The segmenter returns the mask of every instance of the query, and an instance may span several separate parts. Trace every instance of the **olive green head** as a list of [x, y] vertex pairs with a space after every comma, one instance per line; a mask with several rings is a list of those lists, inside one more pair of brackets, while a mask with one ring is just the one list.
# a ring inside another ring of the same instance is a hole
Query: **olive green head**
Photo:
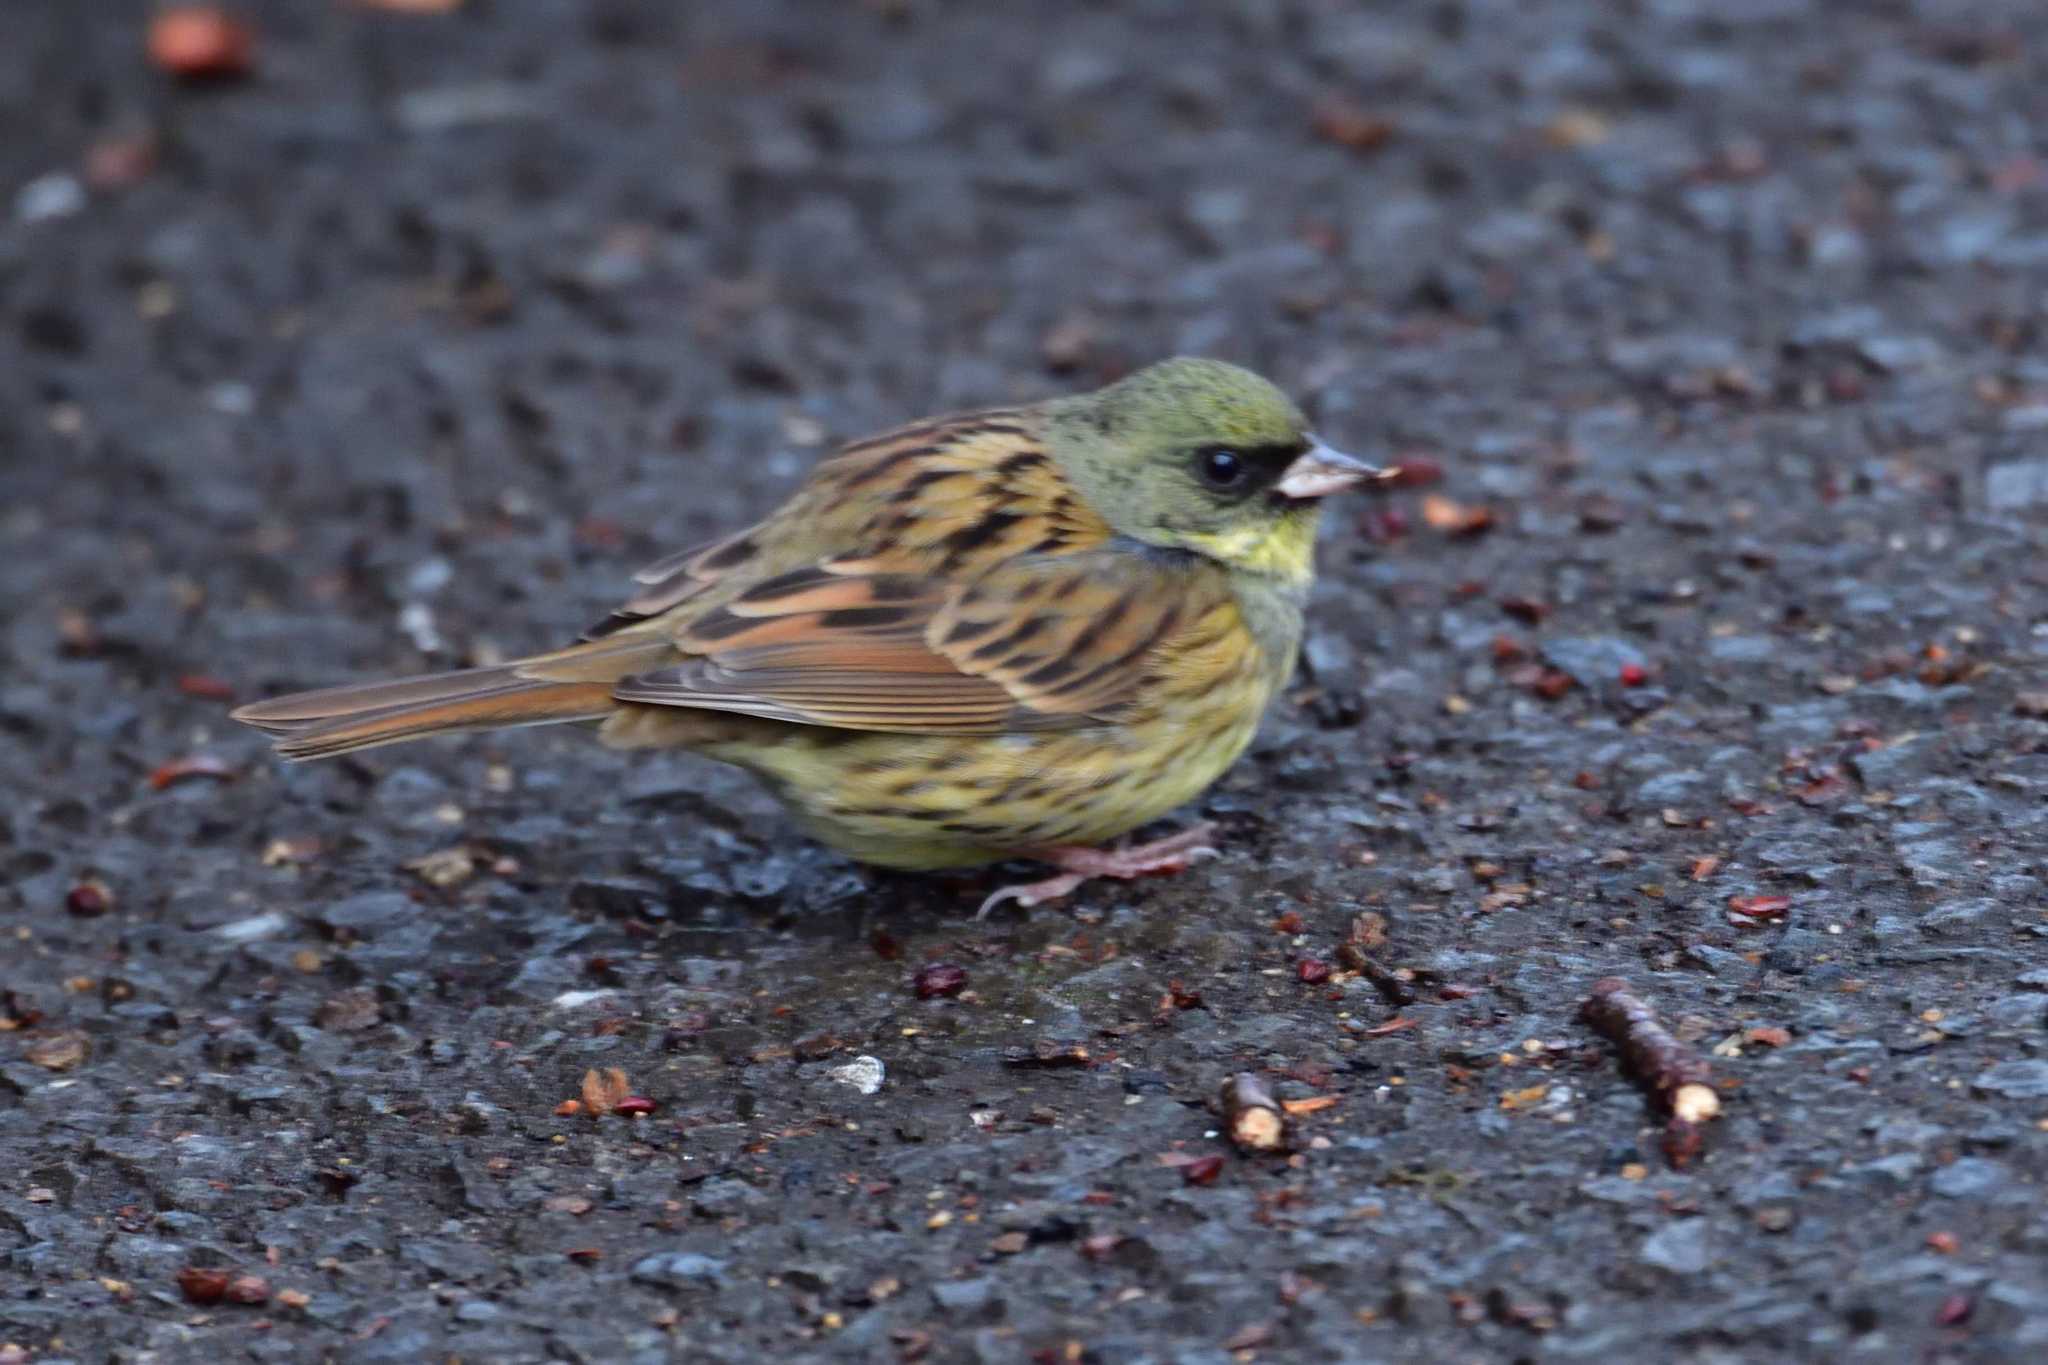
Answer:
[[1192, 550], [1239, 570], [1299, 581], [1312, 574], [1312, 553], [1321, 498], [1375, 476], [1374, 468], [1326, 447], [1316, 438], [1299, 408], [1270, 382], [1240, 367], [1209, 359], [1178, 358], [1152, 365], [1107, 388], [1053, 404], [1048, 433], [1051, 450], [1082, 495], [1117, 531], [1146, 544]]

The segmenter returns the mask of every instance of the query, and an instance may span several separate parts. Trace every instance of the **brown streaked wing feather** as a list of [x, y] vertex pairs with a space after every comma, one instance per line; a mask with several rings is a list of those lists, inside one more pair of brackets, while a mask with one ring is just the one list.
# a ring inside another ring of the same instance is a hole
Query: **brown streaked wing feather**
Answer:
[[1107, 550], [1113, 532], [1076, 494], [1038, 440], [1038, 419], [1030, 412], [991, 411], [926, 422], [847, 446], [820, 466], [784, 508], [751, 530], [643, 570], [644, 589], [597, 631], [667, 632], [681, 660], [622, 680], [615, 693], [621, 701], [738, 712], [812, 725], [910, 733], [992, 733], [1081, 725], [1117, 706], [1138, 686], [1144, 657], [1178, 620], [1170, 594], [1157, 593], [1164, 571], [1137, 553]]
[[1109, 718], [1142, 690], [1152, 657], [1180, 628], [1214, 603], [1221, 581], [1188, 561], [1135, 548], [1111, 548], [1057, 560], [1001, 566], [958, 594], [933, 619], [928, 638], [934, 647], [963, 671], [997, 681], [1022, 706], [1042, 716]]
[[1029, 411], [998, 409], [932, 419], [849, 444], [822, 462], [782, 508], [754, 527], [656, 561], [634, 575], [639, 590], [583, 636], [588, 640], [656, 625], [664, 615], [688, 617], [768, 578], [836, 559], [854, 569], [966, 576], [1014, 555], [1068, 553], [1102, 544], [1111, 529], [1076, 496], [1038, 441], [1039, 419]]
[[642, 590], [615, 608], [607, 618], [584, 631], [583, 641], [598, 640], [668, 612], [702, 594], [720, 580], [744, 569], [759, 556], [758, 527], [666, 557], [634, 573], [634, 580]]
[[910, 574], [843, 574], [828, 565], [769, 578], [684, 626], [674, 642], [686, 662], [624, 680], [615, 693], [623, 701], [732, 711], [801, 723], [859, 729], [981, 733], [997, 731], [1016, 708], [1014, 698], [1000, 684], [967, 674], [926, 644], [926, 628], [948, 598], [944, 584]]
[[963, 581], [1003, 561], [1025, 555], [1060, 555], [1094, 548], [1112, 537], [1110, 527], [1081, 501], [1040, 442], [1034, 414], [998, 411], [965, 415], [908, 429], [887, 439], [851, 446], [820, 465], [805, 493], [815, 524], [826, 528], [842, 570], [909, 571]]
[[1073, 727], [1110, 719], [1141, 692], [1152, 656], [1210, 595], [1191, 590], [1196, 578], [1139, 552], [1116, 549], [1065, 558], [1033, 558], [1000, 567], [963, 588], [906, 575], [844, 576], [825, 568], [768, 581], [697, 621], [677, 644], [690, 658], [680, 665], [623, 680], [614, 694], [622, 701], [724, 710], [837, 728], [928, 734], [1006, 733]]

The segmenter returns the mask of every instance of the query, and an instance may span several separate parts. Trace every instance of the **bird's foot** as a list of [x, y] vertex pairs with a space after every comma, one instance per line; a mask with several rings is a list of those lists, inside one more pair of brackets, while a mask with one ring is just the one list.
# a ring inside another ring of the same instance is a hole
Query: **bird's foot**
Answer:
[[1123, 880], [1182, 871], [1203, 858], [1218, 856], [1218, 850], [1209, 842], [1215, 831], [1213, 823], [1205, 822], [1178, 834], [1117, 850], [1075, 845], [1051, 845], [1018, 850], [1018, 856], [1046, 862], [1061, 869], [1060, 874], [1043, 880], [1004, 887], [986, 897], [975, 918], [983, 918], [995, 907], [1011, 900], [1026, 909], [1065, 897], [1088, 880], [1105, 877]]

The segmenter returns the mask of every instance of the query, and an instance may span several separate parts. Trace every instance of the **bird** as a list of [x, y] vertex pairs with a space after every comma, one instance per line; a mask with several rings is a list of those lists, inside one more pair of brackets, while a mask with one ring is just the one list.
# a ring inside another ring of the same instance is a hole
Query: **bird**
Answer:
[[1302, 634], [1323, 499], [1395, 476], [1325, 444], [1293, 401], [1259, 374], [1216, 359], [1181, 357], [1155, 363], [1094, 392], [927, 419], [839, 447], [766, 519], [642, 568], [628, 599], [568, 647], [483, 667], [297, 693], [240, 706], [233, 717], [270, 735], [284, 759], [316, 759], [439, 734], [569, 722], [594, 723], [602, 744], [618, 750], [686, 748], [751, 772], [810, 835], [858, 862], [931, 872], [1026, 859], [1051, 865], [1055, 875], [996, 889], [979, 909], [1056, 901], [1089, 880], [1175, 872], [1217, 852], [1208, 823], [1142, 844], [1111, 844], [1201, 795], [1240, 755], [1293, 670]]

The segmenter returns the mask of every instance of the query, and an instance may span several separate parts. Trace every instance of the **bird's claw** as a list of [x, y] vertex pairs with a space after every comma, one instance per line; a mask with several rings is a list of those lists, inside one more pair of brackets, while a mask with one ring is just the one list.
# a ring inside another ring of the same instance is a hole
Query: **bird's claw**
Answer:
[[1214, 831], [1213, 824], [1205, 822], [1185, 831], [1152, 842], [1118, 850], [1066, 845], [1021, 850], [1019, 855], [1046, 862], [1063, 869], [1059, 875], [1035, 882], [1017, 884], [999, 889], [985, 899], [974, 918], [981, 920], [995, 907], [1011, 900], [1026, 909], [1066, 896], [1090, 879], [1104, 877], [1122, 880], [1181, 871], [1199, 860], [1219, 856], [1219, 850], [1208, 842]]

